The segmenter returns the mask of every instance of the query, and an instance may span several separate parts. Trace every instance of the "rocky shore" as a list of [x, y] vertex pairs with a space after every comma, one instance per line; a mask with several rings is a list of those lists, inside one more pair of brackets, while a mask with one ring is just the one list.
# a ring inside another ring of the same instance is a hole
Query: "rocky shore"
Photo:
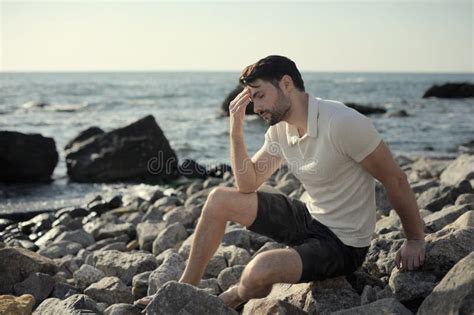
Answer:
[[[398, 271], [393, 258], [405, 240], [399, 219], [388, 203], [383, 187], [377, 184], [377, 207], [378, 219], [375, 233], [363, 266], [351, 275], [296, 285], [276, 284], [268, 297], [249, 301], [239, 312], [227, 308], [216, 296], [237, 282], [245, 266], [258, 252], [285, 246], [268, 238], [251, 232], [237, 224], [229, 224], [220, 247], [210, 262], [199, 288], [177, 282], [184, 268], [190, 249], [196, 224], [207, 196], [217, 186], [234, 186], [234, 178], [229, 170], [224, 170], [221, 177], [208, 177], [190, 179], [174, 188], [159, 188], [139, 197], [133, 194], [121, 195], [108, 199], [98, 196], [85, 205], [40, 214], [27, 221], [0, 219], [0, 313], [13, 314], [139, 314], [140, 310], [133, 306], [133, 301], [144, 296], [156, 293], [156, 297], [146, 310], [147, 314], [432, 314], [472, 314], [474, 310], [474, 241], [474, 155], [461, 154], [454, 160], [397, 156], [397, 160], [404, 170], [415, 193], [425, 225], [427, 245], [425, 265], [418, 271]], [[260, 188], [299, 198], [305, 190], [287, 168], [281, 168]]]

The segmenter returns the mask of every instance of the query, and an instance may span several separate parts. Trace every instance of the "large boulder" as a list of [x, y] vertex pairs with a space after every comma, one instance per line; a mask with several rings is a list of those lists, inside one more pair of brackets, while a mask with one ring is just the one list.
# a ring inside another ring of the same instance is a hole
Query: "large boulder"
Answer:
[[153, 116], [147, 116], [127, 126], [105, 133], [99, 133], [85, 140], [72, 143], [66, 151], [66, 162], [69, 176], [72, 180], [80, 182], [107, 182], [125, 180], [138, 180], [156, 182], [174, 177], [177, 171], [177, 157], [161, 129], [156, 122]]
[[446, 83], [442, 85], [434, 85], [431, 87], [424, 93], [423, 98], [433, 97], [442, 98], [463, 98], [474, 97], [474, 84], [467, 82], [463, 82], [461, 83]]
[[474, 314], [474, 272], [474, 252], [472, 252], [457, 263], [445, 276], [438, 284], [427, 298], [423, 302], [418, 310], [418, 314], [422, 315], [429, 314]]
[[39, 272], [53, 275], [57, 272], [58, 268], [54, 261], [38, 254], [22, 248], [4, 248], [0, 250], [0, 294], [9, 294], [13, 293], [13, 289], [14, 284], [24, 281], [31, 273]]
[[170, 281], [165, 284], [156, 294], [152, 301], [145, 310], [146, 314], [160, 315], [161, 314], [200, 314], [204, 315], [208, 314], [235, 315], [239, 313], [227, 307], [222, 300], [215, 296], [209, 294], [202, 289], [199, 289], [187, 284]]
[[26, 182], [49, 181], [58, 161], [58, 154], [54, 139], [37, 134], [25, 134], [17, 132], [7, 131], [0, 131], [0, 182]]
[[386, 109], [384, 108], [377, 107], [370, 105], [371, 106], [353, 103], [347, 102], [349, 103], [343, 103], [347, 106], [355, 110], [364, 115], [377, 114], [381, 114], [386, 113]]

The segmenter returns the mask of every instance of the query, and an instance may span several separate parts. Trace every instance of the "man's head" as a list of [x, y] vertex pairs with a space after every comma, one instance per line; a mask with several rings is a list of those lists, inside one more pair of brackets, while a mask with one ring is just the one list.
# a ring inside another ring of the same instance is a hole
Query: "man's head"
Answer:
[[253, 64], [246, 67], [242, 72], [240, 78], [240, 83], [249, 88], [254, 105], [254, 111], [258, 114], [271, 125], [273, 125], [285, 119], [291, 107], [291, 96], [296, 92], [304, 92], [305, 88], [301, 75], [294, 62], [283, 56], [272, 55], [264, 58]]

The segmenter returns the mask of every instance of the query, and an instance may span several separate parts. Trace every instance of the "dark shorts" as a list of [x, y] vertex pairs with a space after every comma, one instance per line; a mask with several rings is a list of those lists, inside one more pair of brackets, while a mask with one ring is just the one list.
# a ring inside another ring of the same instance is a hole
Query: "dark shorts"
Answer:
[[268, 236], [278, 242], [283, 243], [295, 249], [300, 255], [303, 265], [303, 270], [300, 282], [306, 282], [316, 280], [322, 280], [352, 273], [362, 265], [369, 247], [354, 247], [346, 245], [327, 227], [311, 216], [305, 204], [299, 200], [293, 199], [281, 194], [257, 192], [258, 202], [257, 218], [247, 229], [262, 235]]

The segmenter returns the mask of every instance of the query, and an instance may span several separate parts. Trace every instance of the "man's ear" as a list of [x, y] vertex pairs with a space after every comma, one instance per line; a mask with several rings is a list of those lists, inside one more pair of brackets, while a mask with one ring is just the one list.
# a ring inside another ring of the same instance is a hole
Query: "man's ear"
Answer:
[[292, 91], [294, 87], [292, 78], [288, 75], [285, 75], [281, 78], [280, 83], [280, 88], [284, 91], [288, 93], [292, 92]]

